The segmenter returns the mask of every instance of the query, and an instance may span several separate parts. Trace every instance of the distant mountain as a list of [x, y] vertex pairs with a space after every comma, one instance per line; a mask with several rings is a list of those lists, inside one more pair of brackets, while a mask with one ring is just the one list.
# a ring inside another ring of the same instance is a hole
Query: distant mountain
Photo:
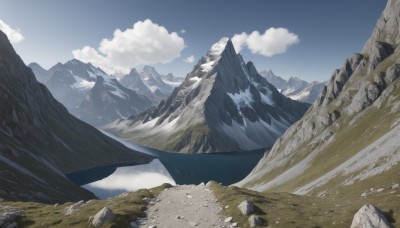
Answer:
[[59, 63], [46, 71], [37, 64], [30, 64], [37, 78], [44, 79], [48, 79], [42, 81], [49, 89], [55, 98], [64, 104], [71, 113], [77, 117], [95, 126], [100, 126], [113, 121], [118, 118], [122, 118], [137, 114], [154, 105], [147, 97], [140, 95], [135, 92], [124, 87], [115, 79], [107, 74], [99, 68], [94, 67], [91, 63], [86, 63], [73, 59], [64, 64]]
[[182, 82], [183, 78], [176, 77], [170, 73], [171, 74], [165, 75], [159, 74], [154, 67], [149, 66], [145, 66], [142, 71], [138, 71], [137, 69], [133, 68], [130, 73], [121, 78], [119, 81], [122, 85], [137, 92], [138, 93], [154, 100], [157, 104], [163, 99], [170, 95], [175, 87], [179, 86]]
[[260, 72], [260, 75], [264, 77], [273, 85], [283, 94], [288, 97], [294, 100], [298, 100], [304, 102], [312, 104], [317, 98], [326, 83], [327, 82], [318, 82], [316, 81], [309, 83], [305, 81], [298, 78], [294, 78], [292, 77], [286, 80], [279, 76], [277, 76], [270, 70], [265, 70]]
[[83, 101], [78, 107], [75, 112], [77, 117], [94, 126], [101, 126], [121, 118], [127, 118], [133, 115], [137, 115], [143, 111], [151, 107], [153, 104], [150, 99], [120, 85], [116, 79], [110, 77], [98, 76], [95, 84]]
[[37, 82], [31, 68], [27, 67], [15, 52], [6, 35], [0, 31], [0, 152], [0, 198], [6, 200], [52, 202], [52, 203], [95, 198], [93, 194], [75, 185], [66, 178], [64, 174], [98, 166], [131, 161], [137, 164], [143, 164], [149, 162], [152, 158], [146, 155], [133, 152], [119, 143], [105, 136], [94, 128], [70, 115], [65, 107], [56, 101], [45, 86]]
[[392, 210], [399, 211], [399, 191], [393, 190], [399, 188], [400, 180], [400, 143], [399, 139], [400, 131], [400, 42], [400, 0], [389, 0], [386, 7], [373, 32], [360, 54], [354, 54], [346, 60], [341, 68], [334, 70], [332, 77], [310, 109], [297, 123], [290, 127], [247, 177], [237, 185], [260, 191], [275, 191], [291, 192], [296, 194], [326, 197], [333, 202], [335, 198], [345, 197], [352, 200], [357, 201], [361, 198], [379, 204], [386, 211]]
[[308, 108], [308, 104], [303, 103], [289, 99], [279, 93], [275, 87], [268, 83], [266, 79], [260, 76], [252, 63], [245, 63], [240, 55], [236, 54], [232, 43], [227, 37], [212, 46], [205, 57], [201, 59], [184, 81], [167, 99], [162, 101], [155, 109], [142, 114], [136, 118], [127, 120], [117, 121], [107, 126], [107, 130], [122, 137], [129, 138], [140, 144], [165, 150], [196, 153], [207, 152], [223, 152], [243, 150], [251, 150], [270, 147], [283, 133], [287, 128], [301, 117]]

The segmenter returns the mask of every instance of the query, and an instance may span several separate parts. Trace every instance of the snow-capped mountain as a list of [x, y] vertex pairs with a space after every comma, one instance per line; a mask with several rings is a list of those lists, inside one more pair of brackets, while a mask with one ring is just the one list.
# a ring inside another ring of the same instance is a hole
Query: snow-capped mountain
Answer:
[[135, 92], [124, 87], [114, 78], [106, 74], [105, 72], [89, 63], [84, 63], [78, 60], [74, 59], [63, 64], [59, 63], [46, 71], [37, 64], [30, 64], [36, 76], [42, 79], [47, 77], [49, 79], [42, 81], [49, 89], [55, 98], [64, 104], [71, 113], [82, 120], [96, 126], [100, 126], [113, 121], [118, 118], [125, 118], [139, 113], [152, 106], [152, 102], [146, 97], [140, 95]]
[[94, 126], [101, 126], [117, 119], [130, 117], [132, 115], [136, 115], [152, 106], [152, 102], [146, 97], [138, 94], [134, 91], [124, 87], [115, 79], [109, 76], [107, 77], [98, 76], [95, 84], [83, 101], [78, 107], [75, 112], [75, 115], [82, 120]]
[[287, 128], [301, 117], [308, 108], [308, 104], [303, 103], [289, 99], [279, 93], [275, 87], [268, 83], [266, 79], [260, 76], [251, 62], [245, 63], [240, 55], [237, 55], [230, 39], [224, 38], [211, 47], [206, 56], [201, 59], [184, 81], [167, 99], [162, 101], [155, 109], [136, 118], [122, 121], [117, 121], [107, 126], [107, 130], [120, 136], [128, 138], [147, 146], [174, 151], [199, 153], [204, 152], [223, 152], [243, 150], [251, 150], [269, 147], [280, 137]]
[[280, 92], [286, 96], [291, 98], [291, 99], [300, 101], [312, 104], [317, 98], [326, 83], [327, 82], [318, 82], [316, 81], [309, 83], [301, 79], [292, 77], [286, 80], [281, 77], [274, 74], [272, 70], [264, 70], [260, 72], [260, 75], [266, 78], [268, 82], [275, 86]]
[[66, 178], [64, 174], [103, 165], [132, 161], [138, 164], [147, 163], [152, 159], [148, 156], [133, 152], [119, 143], [105, 136], [96, 129], [72, 116], [62, 104], [55, 100], [47, 88], [36, 80], [31, 68], [27, 67], [15, 52], [6, 35], [0, 31], [0, 154], [0, 200], [16, 200], [48, 202], [58, 203], [68, 201], [87, 200], [96, 196], [75, 185]]
[[304, 117], [287, 130], [285, 134], [277, 141], [269, 153], [267, 152], [252, 172], [242, 181], [238, 185], [260, 191], [280, 191], [311, 195], [321, 197], [327, 196], [335, 198], [345, 196], [358, 200], [360, 197], [378, 202], [385, 201], [387, 205], [393, 205], [384, 209], [398, 208], [399, 198], [392, 189], [398, 188], [400, 168], [400, 78], [400, 29], [399, 25], [400, 17], [400, 1], [394, 0], [389, 0], [386, 7], [373, 32], [360, 54], [355, 54], [346, 60], [343, 66], [339, 69], [335, 70], [329, 82], [323, 89], [318, 98]]
[[119, 80], [122, 85], [154, 100], [155, 104], [157, 104], [163, 99], [170, 95], [175, 87], [179, 86], [182, 82], [183, 78], [176, 77], [171, 74], [166, 75], [160, 74], [156, 71], [154, 67], [146, 66], [140, 71], [134, 68], [129, 73]]

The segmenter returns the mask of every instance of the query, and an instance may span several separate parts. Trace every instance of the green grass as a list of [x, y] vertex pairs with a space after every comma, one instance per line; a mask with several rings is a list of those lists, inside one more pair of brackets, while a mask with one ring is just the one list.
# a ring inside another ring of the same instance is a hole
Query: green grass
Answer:
[[144, 189], [133, 192], [129, 192], [119, 196], [103, 200], [92, 200], [80, 205], [76, 211], [70, 215], [65, 215], [65, 209], [69, 206], [73, 205], [75, 203], [68, 203], [60, 205], [52, 205], [30, 202], [1, 202], [0, 206], [7, 206], [16, 207], [22, 209], [23, 211], [22, 215], [18, 218], [18, 227], [36, 227], [40, 228], [45, 227], [88, 227], [88, 220], [104, 207], [108, 207], [112, 210], [116, 217], [111, 223], [106, 224], [101, 227], [129, 227], [129, 223], [136, 220], [137, 218], [146, 216], [145, 211], [149, 202], [143, 200], [143, 198], [155, 198], [163, 189], [171, 187], [168, 183], [163, 185], [152, 189]]

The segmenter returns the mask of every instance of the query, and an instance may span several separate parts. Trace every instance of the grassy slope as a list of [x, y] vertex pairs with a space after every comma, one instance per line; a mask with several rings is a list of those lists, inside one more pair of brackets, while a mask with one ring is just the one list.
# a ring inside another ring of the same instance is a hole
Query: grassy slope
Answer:
[[[306, 196], [300, 196], [287, 193], [262, 193], [242, 188], [234, 187], [225, 187], [215, 183], [211, 186], [218, 200], [223, 206], [224, 213], [233, 217], [233, 221], [238, 222], [240, 227], [249, 227], [248, 220], [249, 216], [243, 216], [237, 207], [242, 201], [247, 199], [252, 201], [256, 205], [256, 210], [252, 213], [261, 216], [264, 220], [264, 226], [273, 227], [350, 227], [354, 215], [363, 204], [371, 203], [382, 209], [394, 226], [399, 225], [400, 219], [400, 204], [392, 202], [400, 202], [400, 189], [392, 190], [388, 188], [381, 192], [367, 197], [360, 197], [360, 195], [348, 194], [344, 194], [339, 197], [336, 196], [321, 198]], [[226, 204], [230, 207], [225, 208]]]
[[18, 227], [62, 227], [89, 227], [88, 222], [90, 216], [93, 216], [104, 207], [110, 208], [116, 216], [113, 222], [106, 224], [101, 227], [129, 227], [129, 223], [136, 220], [137, 218], [146, 216], [145, 212], [148, 202], [143, 200], [144, 197], [153, 198], [159, 194], [164, 189], [171, 186], [167, 184], [151, 189], [144, 189], [134, 192], [130, 192], [111, 198], [104, 200], [92, 200], [77, 206], [78, 209], [70, 215], [65, 215], [66, 208], [74, 204], [72, 203], [68, 203], [60, 205], [53, 205], [30, 202], [0, 202], [0, 212], [2, 206], [6, 206], [19, 208], [23, 210], [22, 214], [18, 219]]

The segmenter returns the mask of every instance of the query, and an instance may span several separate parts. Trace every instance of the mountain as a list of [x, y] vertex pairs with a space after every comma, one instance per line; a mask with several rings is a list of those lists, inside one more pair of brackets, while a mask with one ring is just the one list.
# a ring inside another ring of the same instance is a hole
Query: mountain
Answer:
[[6, 35], [0, 32], [0, 143], [0, 198], [5, 200], [53, 202], [52, 203], [94, 198], [93, 194], [75, 185], [66, 178], [64, 174], [98, 166], [131, 161], [137, 164], [148, 163], [152, 158], [146, 155], [134, 152], [117, 142], [105, 136], [94, 128], [70, 115], [65, 107], [55, 100], [47, 88], [36, 80], [31, 68], [27, 67], [15, 52]]
[[370, 198], [386, 204], [388, 209], [396, 209], [394, 202], [398, 202], [398, 196], [390, 192], [399, 185], [400, 161], [400, 142], [397, 138], [400, 134], [400, 45], [400, 30], [399, 26], [400, 16], [400, 1], [394, 0], [389, 0], [386, 7], [375, 28], [371, 37], [365, 45], [361, 53], [348, 58], [340, 69], [335, 70], [329, 82], [323, 89], [321, 93], [308, 112], [281, 137], [248, 176], [236, 185], [261, 191], [280, 191], [311, 195], [322, 197], [351, 197], [355, 202], [360, 198]]
[[119, 82], [124, 86], [135, 91], [140, 94], [150, 98], [157, 104], [163, 99], [167, 97], [172, 93], [173, 89], [181, 84], [183, 80], [182, 78], [176, 77], [171, 74], [165, 75], [160, 74], [156, 71], [154, 67], [148, 66], [144, 66], [143, 70], [139, 71], [134, 68], [130, 71], [130, 73], [121, 78]]
[[130, 117], [132, 115], [136, 115], [149, 108], [152, 106], [151, 100], [144, 96], [138, 94], [134, 91], [126, 88], [119, 84], [117, 80], [110, 77], [98, 76], [95, 84], [83, 101], [78, 107], [75, 112], [75, 115], [82, 120], [94, 126], [101, 126], [111, 122], [117, 119]]
[[274, 74], [272, 70], [264, 70], [260, 72], [260, 75], [264, 77], [273, 85], [283, 94], [291, 99], [300, 101], [312, 104], [318, 97], [324, 86], [327, 82], [318, 82], [316, 81], [309, 83], [301, 79], [292, 77], [286, 80], [281, 77]]
[[173, 151], [200, 153], [205, 152], [223, 152], [243, 150], [251, 150], [270, 147], [275, 141], [287, 128], [301, 117], [308, 108], [308, 104], [303, 103], [289, 99], [282, 95], [264, 78], [260, 76], [251, 62], [245, 63], [240, 55], [237, 55], [231, 41], [227, 38], [223, 38], [211, 47], [206, 56], [202, 58], [187, 76], [182, 84], [173, 91], [171, 95], [154, 109], [140, 115], [136, 118], [125, 120], [116, 121], [106, 127], [108, 131], [147, 146]]
[[46, 82], [51, 76], [51, 74], [37, 63], [33, 62], [34, 63], [31, 63], [27, 66], [29, 67], [35, 72], [36, 80], [42, 83]]
[[120, 118], [126, 118], [132, 115], [136, 115], [153, 105], [152, 101], [146, 97], [124, 87], [115, 79], [107, 74], [99, 68], [94, 67], [92, 64], [73, 59], [64, 64], [58, 63], [47, 71], [42, 68], [37, 64], [30, 64], [37, 78], [49, 78], [43, 82], [49, 89], [55, 98], [64, 104], [71, 113], [82, 120], [95, 126], [100, 126], [111, 122]]

